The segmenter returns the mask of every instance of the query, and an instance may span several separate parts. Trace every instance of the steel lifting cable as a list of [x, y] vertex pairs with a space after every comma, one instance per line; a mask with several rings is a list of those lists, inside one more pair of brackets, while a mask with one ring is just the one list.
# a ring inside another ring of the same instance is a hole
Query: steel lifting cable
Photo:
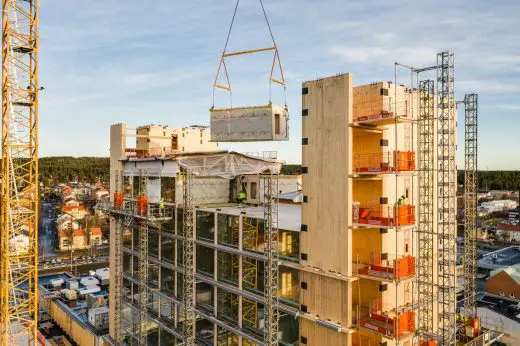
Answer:
[[[229, 28], [224, 47], [222, 54], [220, 63], [218, 68], [213, 87], [213, 103], [212, 108], [214, 108], [215, 100], [215, 92], [216, 86], [227, 90], [230, 92], [230, 101], [232, 107], [232, 91], [231, 87], [228, 73], [227, 68], [225, 63], [225, 59], [226, 53], [234, 23], [240, 2], [240, 0], [237, 0], [234, 10], [231, 23]], [[278, 51], [278, 47], [276, 43], [264, 5], [262, 0], [259, 0], [262, 10], [269, 32], [271, 38], [273, 43], [273, 49], [275, 50], [275, 54], [271, 71], [269, 82], [270, 82], [269, 101], [271, 104], [271, 88], [273, 80], [272, 74], [273, 75], [276, 59], [278, 60], [282, 81], [276, 81], [284, 87], [284, 94], [285, 104], [287, 107], [286, 87], [281, 64], [280, 57]], [[222, 66], [225, 72], [228, 85], [227, 87], [223, 86], [217, 84], [218, 79]]]

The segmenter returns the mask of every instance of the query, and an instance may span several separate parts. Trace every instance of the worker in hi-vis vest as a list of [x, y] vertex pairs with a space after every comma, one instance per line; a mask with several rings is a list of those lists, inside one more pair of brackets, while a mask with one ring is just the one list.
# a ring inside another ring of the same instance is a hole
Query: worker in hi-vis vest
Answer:
[[400, 206], [405, 205], [405, 197], [403, 194], [398, 200], [398, 205]]
[[161, 198], [159, 204], [160, 211], [160, 215], [163, 216], [165, 207], [164, 200], [164, 198]]
[[237, 198], [239, 205], [239, 207], [241, 207], [243, 202], [247, 199], [247, 195], [245, 191], [246, 190], [242, 190], [242, 191], [238, 193]]

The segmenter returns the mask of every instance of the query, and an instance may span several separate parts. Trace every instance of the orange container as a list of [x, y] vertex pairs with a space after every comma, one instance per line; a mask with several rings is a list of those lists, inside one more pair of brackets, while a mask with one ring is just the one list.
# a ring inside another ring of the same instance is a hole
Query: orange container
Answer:
[[148, 205], [148, 196], [139, 196], [137, 200], [137, 209], [138, 215], [142, 216], [146, 216], [147, 215]]
[[114, 206], [116, 210], [122, 210], [123, 202], [124, 198], [123, 193], [119, 192], [116, 192], [114, 195]]

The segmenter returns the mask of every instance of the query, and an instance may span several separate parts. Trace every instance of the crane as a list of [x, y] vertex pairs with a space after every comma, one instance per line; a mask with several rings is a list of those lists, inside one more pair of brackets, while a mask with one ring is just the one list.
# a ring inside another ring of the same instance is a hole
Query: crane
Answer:
[[0, 318], [1, 337], [0, 345], [20, 345], [26, 337], [28, 345], [35, 345], [37, 337], [37, 324], [38, 302], [37, 298], [38, 234], [38, 95], [38, 0], [3, 0], [2, 13], [2, 153], [1, 216], [1, 282], [0, 299], [2, 307]]

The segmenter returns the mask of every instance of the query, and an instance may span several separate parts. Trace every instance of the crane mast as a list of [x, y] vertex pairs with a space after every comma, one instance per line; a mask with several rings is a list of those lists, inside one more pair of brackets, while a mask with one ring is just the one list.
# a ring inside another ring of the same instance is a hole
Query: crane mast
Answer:
[[38, 0], [3, 0], [2, 7], [2, 156], [1, 213], [1, 255], [0, 326], [1, 337], [0, 345], [20, 345], [26, 342], [30, 345], [36, 345], [38, 303], [37, 299], [38, 231], [38, 114]]

